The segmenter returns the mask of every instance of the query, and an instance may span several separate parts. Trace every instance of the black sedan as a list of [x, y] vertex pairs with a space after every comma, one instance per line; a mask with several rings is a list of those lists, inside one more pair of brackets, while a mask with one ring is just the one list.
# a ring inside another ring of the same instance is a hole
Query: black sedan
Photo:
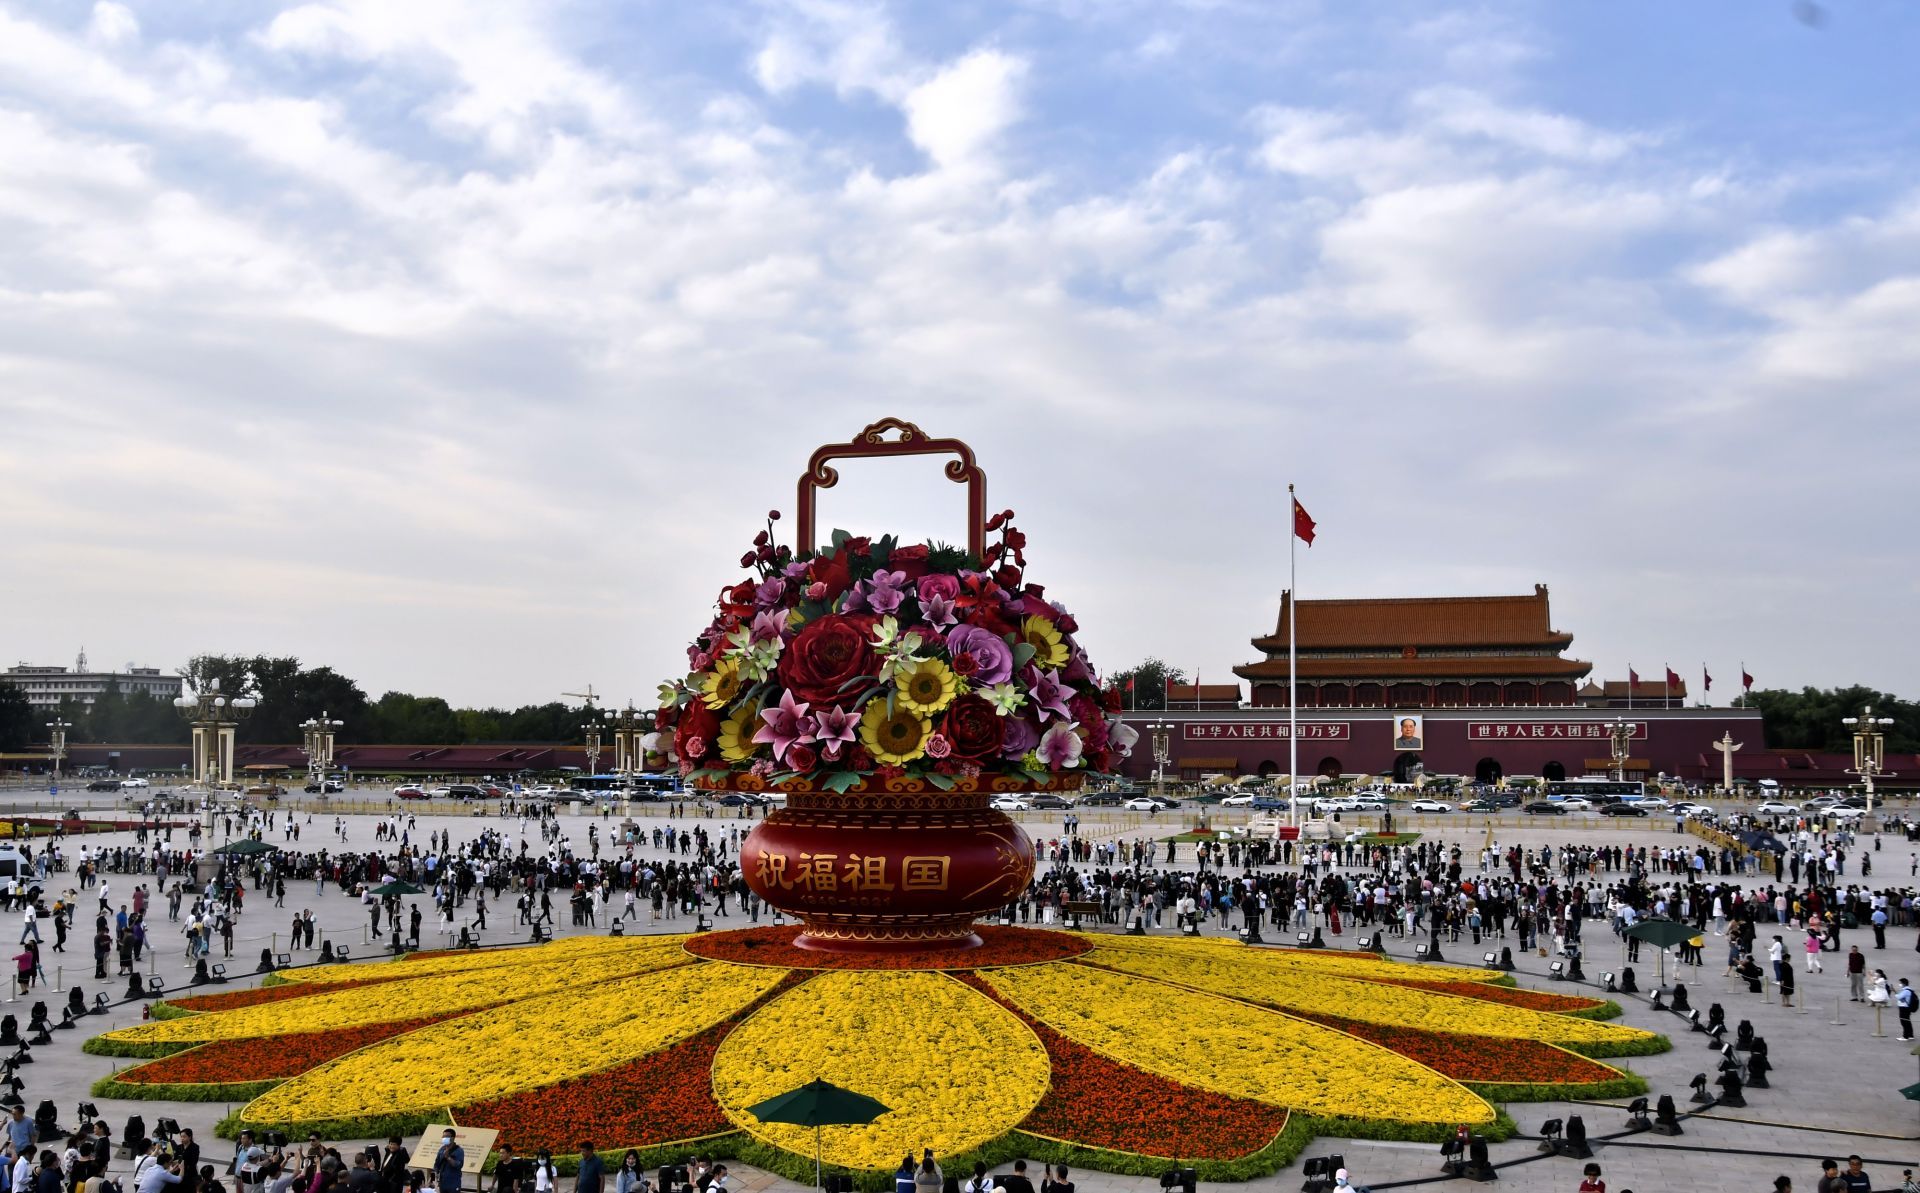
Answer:
[[1567, 808], [1559, 803], [1551, 801], [1535, 801], [1524, 806], [1523, 811], [1528, 814], [1541, 815], [1567, 815]]
[[117, 791], [121, 789], [121, 785], [118, 780], [110, 779], [97, 779], [87, 785], [86, 790], [90, 792]]
[[1043, 792], [1031, 796], [1029, 806], [1034, 810], [1061, 810], [1073, 807], [1072, 801], [1056, 794]]
[[1631, 803], [1617, 802], [1602, 807], [1599, 811], [1601, 815], [1620, 817], [1620, 816], [1645, 818], [1649, 816], [1648, 810]]

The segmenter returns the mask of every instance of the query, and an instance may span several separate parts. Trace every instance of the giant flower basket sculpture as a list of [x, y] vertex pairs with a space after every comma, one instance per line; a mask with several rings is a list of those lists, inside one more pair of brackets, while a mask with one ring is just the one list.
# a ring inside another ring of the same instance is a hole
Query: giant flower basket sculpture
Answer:
[[[849, 444], [820, 448], [799, 484], [796, 546], [775, 544], [775, 513], [741, 562], [755, 574], [721, 591], [717, 615], [688, 648], [690, 674], [664, 687], [656, 741], [701, 788], [784, 792], [786, 804], [756, 828], [742, 850], [748, 883], [764, 900], [802, 919], [801, 948], [871, 951], [975, 947], [974, 918], [1016, 899], [1031, 877], [1035, 854], [1024, 831], [988, 803], [996, 794], [1077, 788], [1084, 769], [1102, 770], [1128, 753], [1134, 737], [1079, 644], [1073, 614], [1026, 576], [1025, 540], [1006, 511], [985, 517], [985, 478], [966, 445], [891, 419], [869, 426]], [[969, 519], [965, 547], [833, 533], [827, 546], [814, 547], [814, 491], [836, 483], [833, 457], [952, 453], [945, 474], [967, 486]]]

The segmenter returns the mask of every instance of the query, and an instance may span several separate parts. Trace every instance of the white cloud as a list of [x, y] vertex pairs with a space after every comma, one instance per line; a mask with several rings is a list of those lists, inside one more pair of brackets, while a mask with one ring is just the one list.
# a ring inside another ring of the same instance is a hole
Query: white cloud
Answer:
[[137, 40], [140, 33], [140, 24], [134, 13], [125, 5], [105, 0], [98, 0], [93, 7], [89, 19], [88, 32], [90, 39], [102, 44], [111, 45]]
[[1023, 59], [995, 50], [974, 50], [910, 91], [903, 101], [910, 137], [940, 167], [952, 170], [985, 164], [998, 137], [1020, 117], [1019, 88], [1027, 69]]

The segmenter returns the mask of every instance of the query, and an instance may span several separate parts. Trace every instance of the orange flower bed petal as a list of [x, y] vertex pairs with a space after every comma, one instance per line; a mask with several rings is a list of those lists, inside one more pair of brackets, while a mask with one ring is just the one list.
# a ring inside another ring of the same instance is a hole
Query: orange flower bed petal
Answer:
[[691, 936], [682, 947], [697, 957], [740, 964], [807, 970], [840, 969], [877, 970], [966, 970], [1036, 964], [1076, 957], [1092, 949], [1091, 941], [1064, 932], [982, 925], [975, 928], [984, 943], [975, 949], [919, 953], [839, 954], [799, 948], [791, 942], [802, 930], [799, 926], [766, 927]]
[[216, 1041], [118, 1073], [117, 1080], [134, 1084], [220, 1084], [291, 1078], [321, 1064], [380, 1041], [452, 1017], [440, 1015], [396, 1023], [282, 1036]]
[[569, 1082], [464, 1106], [455, 1113], [460, 1124], [500, 1130], [500, 1142], [527, 1152], [546, 1146], [557, 1153], [572, 1152], [580, 1139], [596, 1139], [605, 1150], [659, 1145], [729, 1132], [735, 1129], [713, 1097], [711, 1067], [715, 1052], [730, 1031], [753, 1010], [812, 977], [810, 973], [792, 973], [751, 1006], [731, 1018], [658, 1053]]
[[1590, 1010], [1604, 1005], [1604, 1000], [1555, 994], [1473, 982], [1421, 981], [1413, 979], [1368, 978], [1382, 983], [1467, 997], [1528, 1010], [1560, 1014]]
[[1286, 1125], [1288, 1112], [1265, 1104], [1193, 1088], [1109, 1059], [1063, 1036], [1023, 1012], [974, 974], [957, 974], [956, 978], [990, 997], [1028, 1024], [1046, 1047], [1052, 1064], [1052, 1087], [1018, 1129], [1042, 1136], [1098, 1148], [1171, 1158], [1233, 1159], [1254, 1153], [1272, 1142]]
[[1333, 1016], [1294, 1011], [1289, 1013], [1383, 1046], [1461, 1082], [1512, 1084], [1590, 1084], [1618, 1079], [1621, 1073], [1605, 1065], [1540, 1042], [1489, 1038], [1365, 1023]]

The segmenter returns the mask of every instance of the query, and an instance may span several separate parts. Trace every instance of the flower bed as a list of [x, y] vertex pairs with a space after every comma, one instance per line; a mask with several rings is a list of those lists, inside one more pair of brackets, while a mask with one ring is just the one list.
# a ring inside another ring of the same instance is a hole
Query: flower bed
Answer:
[[1446, 981], [1421, 981], [1391, 978], [1384, 978], [1391, 984], [1471, 998], [1529, 1010], [1562, 1015], [1590, 1015], [1609, 1005], [1605, 1000], [1527, 990], [1485, 983], [1470, 983]]
[[1027, 1117], [1048, 1089], [1048, 1056], [1034, 1032], [993, 1000], [942, 974], [830, 971], [753, 1013], [724, 1040], [713, 1060], [714, 1095], [734, 1123], [762, 1141], [802, 1156], [813, 1154], [813, 1130], [757, 1120], [745, 1108], [819, 1077], [878, 1099], [891, 1110], [871, 1125], [831, 1128], [822, 1140], [826, 1162], [859, 1169], [891, 1168], [904, 1148], [927, 1145], [942, 1155], [960, 1154], [999, 1138]]
[[526, 964], [510, 972], [485, 969], [436, 977], [422, 977], [310, 991], [307, 998], [290, 998], [231, 1010], [143, 1024], [111, 1032], [89, 1042], [107, 1050], [290, 1034], [326, 1029], [370, 1026], [437, 1014], [477, 1010], [507, 1002], [684, 963], [685, 955], [676, 949], [648, 948], [578, 959], [567, 965]]
[[792, 943], [799, 927], [767, 927], [692, 936], [685, 939], [685, 951], [699, 957], [739, 964], [810, 970], [819, 969], [965, 970], [1044, 963], [1078, 956], [1093, 948], [1090, 939], [1062, 932], [981, 925], [975, 928], [983, 943], [979, 948], [915, 953], [844, 954], [802, 949]]
[[1084, 960], [1112, 969], [1296, 1013], [1330, 1015], [1386, 1026], [1410, 1027], [1500, 1039], [1533, 1040], [1577, 1048], [1591, 1055], [1641, 1051], [1661, 1037], [1636, 1029], [1502, 1005], [1384, 982], [1325, 975], [1310, 981], [1262, 966], [1228, 964], [1215, 957], [1181, 957], [1096, 948]]
[[1371, 952], [1252, 947], [1235, 940], [1218, 938], [1134, 937], [1104, 934], [1088, 938], [1105, 950], [1178, 958], [1202, 958], [1287, 971], [1294, 974], [1331, 975], [1375, 980], [1398, 979], [1415, 982], [1448, 981], [1478, 985], [1512, 980], [1495, 971], [1396, 961]]
[[368, 976], [358, 980], [340, 980], [317, 984], [282, 983], [244, 990], [174, 999], [155, 1004], [156, 1015], [163, 1005], [170, 1011], [199, 1013], [218, 1012], [263, 1005], [295, 998], [308, 997], [322, 991], [366, 986], [400, 979], [386, 976]]
[[91, 1091], [95, 1097], [193, 1101], [248, 1101], [285, 1080], [348, 1053], [443, 1020], [442, 1015], [396, 1023], [285, 1036], [213, 1041], [132, 1068], [96, 1082]]
[[[284, 972], [281, 976], [285, 981], [304, 986], [366, 980], [370, 971], [394, 978], [414, 978], [520, 966], [527, 963], [524, 950], [510, 948], [479, 950], [446, 949], [412, 953], [374, 966], [364, 962], [316, 966]], [[676, 935], [617, 937], [597, 936], [571, 936], [540, 946], [542, 963], [564, 963], [587, 957], [616, 956], [644, 950], [673, 948], [687, 938]]]
[[[1380, 1047], [1304, 1021], [1212, 994], [1179, 991], [1162, 983], [1076, 963], [995, 971], [985, 980], [1027, 1013], [1094, 1051], [1158, 1075], [1222, 1093], [1330, 1117], [1389, 1120], [1428, 1127], [1492, 1122], [1495, 1113], [1484, 1101], [1455, 1082]], [[1178, 1005], [1182, 1014], [1169, 1017], [1168, 1008]]]
[[1379, 1044], [1463, 1083], [1474, 1085], [1520, 1085], [1555, 1086], [1558, 1097], [1585, 1096], [1591, 1087], [1610, 1086], [1626, 1077], [1619, 1070], [1552, 1045], [1526, 1040], [1498, 1040], [1413, 1028], [1378, 1025], [1336, 1016], [1301, 1013], [1301, 1017]]
[[1052, 1066], [1051, 1087], [1018, 1129], [1060, 1142], [1169, 1159], [1192, 1158], [1227, 1160], [1249, 1156], [1274, 1142], [1288, 1122], [1288, 1111], [1262, 1103], [1190, 1087], [1102, 1056], [1034, 1019], [978, 977], [966, 974], [959, 979], [993, 999], [1032, 1028], [1046, 1049]]
[[461, 1125], [499, 1129], [501, 1141], [527, 1153], [544, 1146], [558, 1153], [571, 1153], [582, 1138], [597, 1140], [604, 1150], [653, 1147], [732, 1131], [736, 1128], [712, 1096], [711, 1060], [723, 1040], [750, 1011], [811, 978], [811, 973], [789, 973], [751, 1007], [660, 1052], [568, 1082], [460, 1107], [455, 1113]]
[[248, 1105], [241, 1116], [248, 1125], [295, 1131], [328, 1124], [324, 1134], [364, 1137], [373, 1131], [340, 1129], [340, 1124], [419, 1122], [449, 1106], [481, 1101], [576, 1078], [653, 1054], [737, 1013], [777, 985], [783, 975], [775, 971], [686, 960], [675, 952], [676, 969], [607, 981], [582, 980], [561, 970], [561, 990], [458, 1018], [358, 1051], [283, 1084]]

